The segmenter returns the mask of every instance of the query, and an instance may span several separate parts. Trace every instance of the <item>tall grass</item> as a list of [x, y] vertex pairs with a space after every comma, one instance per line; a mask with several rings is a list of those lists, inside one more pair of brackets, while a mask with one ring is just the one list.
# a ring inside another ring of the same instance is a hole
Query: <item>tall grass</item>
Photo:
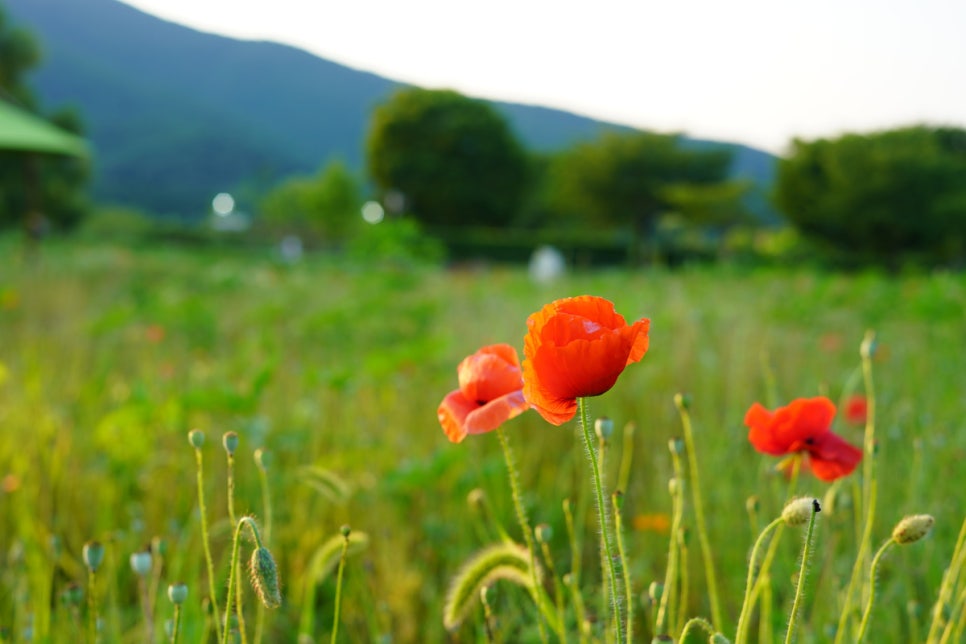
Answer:
[[[751, 533], [745, 499], [757, 494], [762, 518], [778, 516], [788, 495], [787, 482], [748, 444], [742, 418], [750, 403], [825, 393], [836, 401], [858, 364], [858, 347], [866, 328], [877, 331], [878, 517], [871, 534], [879, 543], [905, 514], [928, 513], [937, 517], [933, 535], [918, 547], [895, 550], [877, 580], [876, 603], [911, 607], [909, 611], [878, 610], [868, 626], [867, 641], [914, 641], [925, 636], [931, 608], [961, 525], [966, 489], [957, 473], [966, 446], [962, 346], [966, 283], [960, 275], [823, 274], [803, 269], [755, 271], [724, 269], [579, 272], [548, 286], [532, 285], [523, 271], [493, 267], [451, 271], [395, 264], [365, 266], [312, 257], [292, 266], [261, 255], [52, 243], [33, 262], [18, 262], [12, 241], [0, 240], [0, 625], [14, 642], [27, 628], [61, 642], [78, 630], [65, 595], [72, 583], [87, 586], [82, 546], [98, 540], [107, 552], [96, 582], [103, 641], [142, 642], [144, 631], [138, 581], [126, 561], [160, 535], [167, 542], [162, 584], [186, 583], [191, 592], [179, 611], [180, 641], [199, 641], [206, 631], [202, 598], [209, 593], [196, 502], [195, 460], [185, 436], [196, 427], [212, 438], [234, 430], [241, 439], [234, 477], [235, 513], [264, 520], [261, 475], [250, 457], [255, 448], [271, 454], [272, 548], [284, 585], [282, 607], [264, 617], [266, 641], [295, 641], [306, 596], [314, 603], [313, 636], [318, 642], [332, 634], [336, 586], [333, 574], [304, 591], [314, 553], [346, 523], [368, 534], [368, 546], [344, 567], [339, 634], [346, 641], [444, 641], [443, 608], [448, 581], [469, 555], [484, 546], [465, 498], [482, 487], [504, 527], [516, 525], [500, 444], [484, 435], [451, 446], [437, 425], [433, 410], [453, 384], [457, 361], [484, 343], [522, 344], [526, 316], [554, 298], [585, 293], [607, 297], [630, 319], [652, 318], [650, 353], [593, 405], [592, 413], [635, 425], [633, 463], [622, 505], [626, 564], [637, 596], [665, 575], [668, 536], [634, 517], [670, 514], [668, 440], [681, 434], [674, 394], [688, 392], [709, 540], [713, 550], [723, 613], [734, 622], [742, 603]], [[561, 502], [571, 496], [585, 589], [600, 588], [593, 505], [572, 423], [556, 429], [529, 412], [504, 426], [512, 440], [529, 521], [568, 535]], [[860, 503], [849, 484], [839, 486], [817, 525], [805, 597], [798, 616], [799, 641], [826, 642], [840, 615], [834, 598], [847, 583], [859, 537], [849, 508]], [[206, 447], [204, 484], [222, 608], [233, 529], [228, 520], [224, 461], [213, 439]], [[497, 584], [485, 596], [504, 633], [535, 637], [536, 612], [521, 611], [527, 591]], [[772, 568], [774, 633], [784, 632], [801, 543], [786, 538]], [[691, 556], [683, 617], [711, 615], [701, 557]], [[331, 494], [305, 481], [304, 468], [321, 467], [349, 485]], [[561, 537], [551, 544], [557, 571], [568, 573], [572, 554]], [[153, 608], [159, 642], [172, 605], [160, 592]], [[802, 473], [796, 490], [822, 498], [830, 487]], [[634, 636], [648, 638], [654, 615], [642, 606]], [[482, 611], [462, 627], [467, 638], [485, 633]], [[837, 420], [835, 430], [860, 445], [862, 431]], [[621, 458], [616, 452], [601, 474], [614, 486]], [[588, 612], [602, 603], [585, 596]]]

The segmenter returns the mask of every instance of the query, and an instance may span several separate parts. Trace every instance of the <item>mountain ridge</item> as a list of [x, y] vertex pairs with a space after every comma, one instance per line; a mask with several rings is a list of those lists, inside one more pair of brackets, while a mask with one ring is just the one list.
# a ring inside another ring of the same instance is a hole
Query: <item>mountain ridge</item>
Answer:
[[[100, 200], [130, 205], [161, 214], [203, 214], [214, 192], [232, 189], [242, 204], [287, 175], [312, 173], [330, 159], [340, 158], [352, 167], [361, 168], [370, 110], [404, 83], [342, 65], [288, 45], [267, 41], [247, 41], [199, 31], [151, 15], [116, 0], [4, 0], [3, 5], [11, 20], [35, 33], [45, 53], [44, 61], [31, 80], [44, 106], [75, 105], [80, 109], [96, 154], [94, 194]], [[546, 107], [487, 100], [503, 113], [525, 146], [534, 151], [552, 151], [610, 130], [633, 129]], [[763, 188], [770, 184], [775, 157], [740, 143], [707, 142], [734, 148], [733, 175], [750, 178]]]

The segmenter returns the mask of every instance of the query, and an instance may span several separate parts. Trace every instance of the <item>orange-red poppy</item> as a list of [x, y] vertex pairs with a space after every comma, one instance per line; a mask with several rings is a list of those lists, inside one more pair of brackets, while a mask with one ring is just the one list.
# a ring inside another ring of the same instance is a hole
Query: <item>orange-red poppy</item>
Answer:
[[812, 471], [816, 477], [824, 481], [831, 481], [850, 474], [862, 459], [862, 451], [829, 430], [836, 411], [834, 404], [825, 396], [807, 399], [796, 399], [786, 406], [771, 412], [758, 403], [754, 403], [745, 415], [745, 423], [750, 429], [748, 437], [755, 449], [763, 453], [780, 456], [796, 453], [806, 453]]
[[868, 403], [865, 396], [858, 394], [854, 394], [846, 400], [844, 412], [844, 417], [847, 422], [854, 425], [865, 425], [868, 413]]
[[523, 384], [519, 360], [515, 348], [506, 344], [497, 344], [484, 347], [461, 361], [457, 368], [459, 388], [446, 396], [438, 407], [438, 419], [449, 441], [459, 443], [469, 434], [477, 434], [494, 430], [504, 422], [526, 411], [529, 407], [523, 396], [522, 389]]
[[627, 365], [639, 361], [648, 349], [649, 319], [643, 318], [629, 325], [608, 300], [594, 296], [580, 296], [554, 301], [527, 319], [528, 332], [525, 338], [523, 373], [525, 399], [549, 422], [558, 426], [571, 419], [577, 411], [577, 398], [600, 395], [609, 390]]

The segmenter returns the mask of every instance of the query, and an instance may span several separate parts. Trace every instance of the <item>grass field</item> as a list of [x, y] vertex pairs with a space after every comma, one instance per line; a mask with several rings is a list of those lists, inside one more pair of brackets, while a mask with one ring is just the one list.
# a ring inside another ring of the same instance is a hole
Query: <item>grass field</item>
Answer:
[[[467, 558], [497, 537], [466, 501], [472, 489], [483, 489], [497, 519], [519, 541], [503, 455], [495, 433], [469, 437], [458, 446], [447, 442], [435, 418], [437, 404], [456, 384], [456, 364], [483, 344], [507, 342], [521, 349], [527, 316], [555, 298], [586, 293], [607, 297], [627, 319], [652, 318], [650, 352], [607, 393], [591, 400], [591, 412], [613, 418], [617, 431], [604, 455], [608, 485], [616, 486], [622, 459], [631, 458], [623, 511], [628, 565], [635, 597], [644, 598], [650, 582], [664, 579], [669, 538], [660, 518], [671, 512], [669, 439], [682, 434], [673, 395], [689, 393], [705, 504], [728, 635], [732, 637], [743, 597], [749, 550], [755, 538], [745, 501], [756, 494], [762, 524], [778, 515], [790, 493], [773, 457], [756, 453], [747, 440], [743, 414], [755, 400], [772, 407], [798, 397], [862, 392], [858, 346], [868, 328], [878, 335], [876, 359], [878, 510], [871, 541], [881, 545], [904, 514], [929, 513], [937, 522], [928, 540], [892, 550], [881, 566], [869, 642], [922, 641], [944, 571], [950, 560], [966, 507], [966, 414], [966, 279], [961, 275], [823, 274], [807, 268], [608, 271], [573, 274], [551, 285], [533, 285], [523, 270], [477, 267], [451, 271], [398, 264], [365, 266], [312, 257], [290, 266], [264, 254], [167, 249], [133, 251], [114, 246], [52, 243], [28, 263], [13, 240], [0, 240], [0, 621], [4, 641], [21, 641], [27, 629], [40, 641], [76, 641], [88, 609], [63, 601], [68, 584], [88, 585], [81, 549], [91, 539], [106, 544], [107, 559], [97, 578], [103, 642], [141, 642], [145, 637], [137, 580], [127, 561], [156, 537], [166, 544], [151, 610], [158, 642], [173, 608], [162, 590], [179, 579], [190, 589], [182, 618], [182, 641], [200, 641], [205, 631], [201, 600], [208, 586], [199, 522], [195, 454], [187, 439], [189, 429], [203, 430], [206, 501], [222, 611], [231, 543], [222, 433], [236, 431], [241, 443], [235, 458], [235, 509], [266, 523], [264, 497], [252, 451], [267, 449], [272, 519], [269, 545], [281, 573], [283, 604], [266, 615], [265, 641], [328, 641], [333, 626], [336, 573], [311, 569], [314, 554], [346, 524], [369, 540], [347, 559], [341, 599], [340, 642], [485, 641], [481, 609], [454, 635], [442, 628], [446, 587]], [[530, 522], [552, 525], [551, 550], [558, 573], [572, 567], [561, 502], [570, 497], [576, 510], [587, 609], [599, 613], [600, 567], [588, 469], [574, 422], [553, 428], [531, 411], [504, 426], [516, 456]], [[799, 642], [830, 642], [856, 552], [858, 472], [841, 483], [817, 524]], [[498, 582], [489, 595], [502, 641], [535, 639], [536, 612], [524, 590]], [[783, 634], [803, 539], [787, 530], [773, 568], [773, 632]], [[687, 616], [711, 616], [696, 538], [689, 539]], [[635, 613], [638, 641], [650, 641], [654, 610], [637, 600]], [[828, 499], [829, 486], [803, 473], [795, 492]], [[836, 419], [835, 431], [860, 446], [863, 430]], [[624, 452], [623, 427], [635, 423], [631, 453]], [[250, 589], [246, 601], [249, 632], [257, 614]]]

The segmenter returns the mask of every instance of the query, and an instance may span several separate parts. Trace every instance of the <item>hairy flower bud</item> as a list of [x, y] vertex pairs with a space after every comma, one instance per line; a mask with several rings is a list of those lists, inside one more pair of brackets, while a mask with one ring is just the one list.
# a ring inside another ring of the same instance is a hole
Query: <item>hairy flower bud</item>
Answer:
[[102, 563], [104, 558], [105, 552], [104, 546], [100, 542], [94, 541], [90, 541], [83, 546], [82, 553], [83, 560], [90, 571], [96, 572]]
[[614, 423], [609, 417], [600, 417], [595, 420], [595, 432], [599, 439], [606, 442], [612, 436], [614, 428]]
[[805, 525], [810, 519], [813, 513], [821, 512], [821, 507], [817, 499], [810, 497], [798, 497], [788, 502], [784, 508], [781, 517], [788, 526], [798, 526]]
[[190, 444], [196, 449], [200, 449], [204, 445], [205, 439], [205, 435], [203, 431], [196, 429], [192, 429], [188, 434], [188, 439]]
[[168, 586], [167, 592], [169, 599], [173, 604], [178, 605], [182, 604], [187, 598], [188, 592], [188, 588], [186, 584], [179, 582]]
[[223, 447], [229, 456], [233, 456], [239, 444], [239, 437], [237, 433], [233, 431], [228, 431], [223, 436]]
[[916, 542], [926, 536], [930, 531], [934, 523], [934, 517], [926, 514], [920, 514], [904, 517], [895, 527], [892, 534], [892, 538], [898, 545], [904, 545]]
[[130, 564], [134, 573], [141, 577], [144, 577], [149, 574], [152, 568], [152, 556], [150, 551], [146, 550], [144, 551], [136, 552], [130, 555]]
[[278, 608], [281, 604], [281, 599], [279, 579], [276, 563], [269, 550], [264, 547], [258, 547], [253, 551], [249, 568], [252, 586], [265, 607], [270, 608]]

